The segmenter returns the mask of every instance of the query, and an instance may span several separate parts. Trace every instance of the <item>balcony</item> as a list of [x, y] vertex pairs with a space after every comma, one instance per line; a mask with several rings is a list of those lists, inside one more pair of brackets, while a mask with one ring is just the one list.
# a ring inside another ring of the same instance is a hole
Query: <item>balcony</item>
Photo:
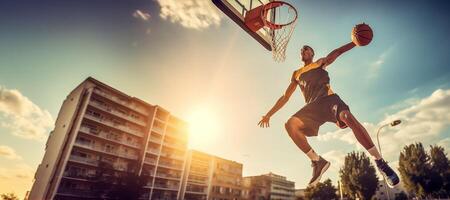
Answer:
[[209, 177], [194, 175], [196, 174], [189, 174], [188, 179], [189, 182], [200, 183], [206, 184], [208, 181]]
[[165, 134], [164, 133], [164, 128], [158, 127], [157, 126], [153, 126], [152, 128], [152, 132], [153, 131], [161, 135]]
[[184, 151], [188, 148], [185, 146], [180, 145], [182, 144], [172, 143], [165, 141], [163, 145], [168, 147], [171, 148], [182, 151]]
[[124, 113], [122, 113], [114, 109], [108, 107], [94, 100], [91, 100], [88, 104], [96, 108], [105, 112], [113, 114], [115, 116], [120, 118], [131, 122], [144, 127], [146, 126], [146, 123], [138, 119], [136, 119]]
[[163, 139], [159, 138], [151, 136], [149, 139], [149, 141], [150, 141], [157, 144], [161, 144], [162, 140]]
[[95, 132], [91, 131], [92, 130], [87, 127], [83, 126], [81, 126], [79, 131], [83, 133], [87, 134], [94, 137], [102, 139], [119, 144], [128, 146], [136, 149], [140, 149], [140, 145], [137, 143], [127, 142], [123, 139], [119, 137], [114, 137], [109, 134], [109, 133], [102, 131]]
[[97, 145], [93, 145], [89, 142], [85, 142], [78, 140], [76, 140], [75, 143], [76, 146], [99, 152], [102, 153], [104, 153], [113, 156], [118, 156], [127, 159], [131, 159], [135, 160], [139, 157], [136, 155], [131, 155], [120, 152], [116, 150], [106, 149], [108, 148], [103, 148]]
[[207, 186], [208, 184], [207, 185], [206, 181], [191, 180], [186, 181], [190, 184], [194, 185], [203, 186]]
[[92, 180], [90, 181], [96, 180], [96, 178], [94, 174], [80, 173], [82, 172], [76, 171], [65, 171], [63, 174], [63, 176], [67, 178], [71, 178], [79, 180]]
[[70, 161], [76, 162], [79, 163], [86, 164], [94, 166], [98, 166], [99, 162], [100, 161], [88, 158], [80, 157], [81, 156], [70, 155], [69, 160]]
[[144, 163], [151, 165], [156, 165], [156, 160], [155, 159], [145, 158]]
[[189, 186], [189, 184], [186, 188], [186, 193], [202, 194], [205, 194], [205, 196], [207, 192], [207, 188], [196, 186]]
[[86, 113], [84, 117], [95, 122], [106, 125], [113, 128], [118, 130], [124, 132], [140, 137], [143, 137], [143, 133], [142, 133], [138, 131], [133, 130], [125, 126], [118, 124], [116, 124], [108, 120], [102, 119], [99, 118]]
[[98, 194], [92, 190], [86, 189], [87, 190], [81, 189], [65, 188], [59, 187], [57, 193], [57, 195], [66, 196], [76, 197], [83, 198], [93, 198], [98, 197]]
[[179, 186], [178, 185], [174, 185], [166, 184], [155, 183], [154, 189], [155, 187], [155, 189], [166, 190], [173, 190], [178, 191]]
[[94, 89], [94, 93], [105, 98], [118, 104], [133, 110], [138, 112], [144, 115], [144, 116], [148, 116], [148, 110], [147, 112], [144, 108], [133, 105], [127, 101], [122, 100], [118, 97], [104, 92], [97, 89]]
[[159, 154], [159, 149], [149, 148], [148, 147], [147, 152], [152, 154], [157, 155]]
[[175, 133], [171, 131], [167, 130], [166, 132], [166, 136], [167, 136], [178, 141], [180, 141], [187, 142], [188, 140], [188, 135], [186, 134]]
[[180, 156], [172, 153], [162, 152], [161, 151], [161, 155], [167, 158], [174, 159], [182, 161], [184, 161], [184, 156]]
[[155, 176], [155, 177], [160, 178], [166, 179], [170, 179], [178, 181], [181, 179], [181, 174], [171, 174], [159, 172], [157, 172]]
[[191, 169], [189, 172], [190, 176], [191, 174], [193, 175], [207, 178], [208, 176], [209, 178], [208, 172], [209, 174], [208, 170], [203, 171], [199, 171], [193, 170]]
[[178, 164], [170, 162], [162, 161], [161, 160], [158, 164], [158, 166], [160, 166], [166, 168], [175, 170], [179, 170], [182, 171], [183, 169], [182, 170], [183, 165]]

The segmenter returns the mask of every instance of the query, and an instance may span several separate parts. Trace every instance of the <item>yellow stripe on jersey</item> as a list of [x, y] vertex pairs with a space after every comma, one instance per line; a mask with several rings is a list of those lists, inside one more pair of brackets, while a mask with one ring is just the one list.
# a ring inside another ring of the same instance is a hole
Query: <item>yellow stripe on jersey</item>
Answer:
[[295, 80], [299, 81], [299, 79], [300, 75], [309, 71], [313, 69], [314, 69], [318, 68], [322, 66], [322, 63], [317, 61], [316, 62], [310, 63], [310, 64], [299, 69], [294, 72]]

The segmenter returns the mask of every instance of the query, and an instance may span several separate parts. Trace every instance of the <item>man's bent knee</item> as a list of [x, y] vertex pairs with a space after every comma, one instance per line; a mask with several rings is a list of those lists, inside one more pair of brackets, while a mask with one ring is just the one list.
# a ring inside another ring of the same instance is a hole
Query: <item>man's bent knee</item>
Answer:
[[340, 120], [347, 124], [347, 126], [351, 126], [355, 124], [356, 123], [354, 118], [352, 114], [348, 110], [344, 110], [339, 113], [339, 116]]
[[303, 122], [302, 120], [296, 117], [292, 117], [285, 123], [291, 126], [302, 127], [304, 123]]
[[299, 119], [295, 117], [291, 117], [285, 124], [285, 127], [288, 133], [291, 137], [295, 137], [298, 135], [304, 135], [303, 130], [302, 132], [303, 126], [303, 122]]

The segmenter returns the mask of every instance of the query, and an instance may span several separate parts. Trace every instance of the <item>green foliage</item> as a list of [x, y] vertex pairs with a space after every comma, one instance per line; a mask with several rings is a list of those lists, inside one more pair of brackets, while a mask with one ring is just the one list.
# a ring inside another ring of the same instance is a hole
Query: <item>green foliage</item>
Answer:
[[327, 200], [336, 199], [338, 198], [336, 194], [337, 189], [333, 186], [331, 181], [332, 180], [328, 179], [323, 182], [324, 183], [319, 183], [315, 186], [306, 188], [305, 193], [305, 200]]
[[2, 200], [19, 200], [19, 198], [13, 193], [4, 193], [6, 194], [1, 194], [0, 196]]
[[426, 152], [421, 143], [417, 143], [405, 146], [403, 150], [400, 154], [399, 165], [399, 169], [405, 188], [409, 194], [412, 194], [419, 198], [432, 197], [446, 197], [450, 196], [450, 162], [446, 155], [444, 148], [439, 146], [431, 146], [429, 154]]
[[378, 178], [375, 172], [375, 169], [370, 162], [369, 158], [362, 152], [350, 152], [345, 158], [345, 162], [343, 167], [339, 171], [342, 184], [343, 193], [347, 195], [349, 198], [354, 199], [358, 198], [361, 199], [366, 200], [370, 199], [375, 193], [377, 188], [378, 182]]
[[432, 186], [434, 187], [432, 191], [434, 197], [446, 197], [450, 195], [450, 163], [446, 155], [445, 150], [444, 148], [436, 145], [437, 146], [431, 146], [430, 153], [431, 170], [433, 175], [432, 180]]
[[128, 170], [127, 172], [121, 172], [115, 171], [113, 167], [110, 163], [106, 162], [100, 162], [97, 171], [96, 178], [97, 182], [94, 187], [98, 197], [117, 200], [137, 200], [140, 196], [142, 192], [142, 187], [146, 185], [148, 178], [147, 176], [138, 176], [136, 173], [136, 163], [129, 163]]
[[426, 196], [426, 192], [425, 189], [428, 182], [428, 176], [430, 169], [428, 162], [430, 159], [423, 147], [421, 143], [416, 143], [404, 147], [403, 151], [400, 153], [399, 164], [399, 169], [404, 186], [408, 193], [412, 194], [416, 194], [416, 196], [422, 198]]
[[110, 192], [109, 195], [112, 199], [119, 200], [138, 200], [142, 192], [142, 188], [147, 182], [149, 177], [139, 176], [134, 173], [127, 173], [123, 175], [123, 176], [119, 178], [117, 183]]
[[399, 165], [399, 169], [403, 182], [404, 186], [408, 193], [413, 194], [417, 197], [421, 198], [430, 197], [446, 197], [450, 195], [450, 176], [449, 161], [446, 156], [444, 148], [437, 146], [431, 146], [430, 153], [428, 154], [423, 147], [421, 143], [417, 143], [405, 146], [403, 150], [400, 154]]
[[395, 195], [395, 200], [408, 200], [408, 199], [407, 195], [403, 192], [399, 193]]
[[94, 190], [96, 193], [98, 197], [104, 198], [108, 195], [108, 191], [112, 190], [113, 185], [116, 181], [116, 173], [112, 165], [113, 164], [111, 164], [107, 162], [101, 161], [99, 164], [95, 178], [96, 182], [97, 181], [94, 185]]

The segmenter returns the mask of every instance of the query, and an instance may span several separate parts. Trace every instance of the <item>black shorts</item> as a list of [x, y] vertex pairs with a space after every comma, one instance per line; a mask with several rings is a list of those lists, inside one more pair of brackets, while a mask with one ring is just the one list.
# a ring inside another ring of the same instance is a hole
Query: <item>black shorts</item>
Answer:
[[348, 126], [344, 122], [339, 119], [339, 113], [345, 110], [349, 110], [347, 103], [346, 105], [336, 93], [328, 96], [319, 99], [306, 105], [296, 113], [292, 116], [298, 118], [304, 122], [306, 127], [304, 131], [307, 136], [318, 136], [319, 127], [326, 122], [331, 122], [336, 123], [338, 127], [342, 128], [346, 128]]

